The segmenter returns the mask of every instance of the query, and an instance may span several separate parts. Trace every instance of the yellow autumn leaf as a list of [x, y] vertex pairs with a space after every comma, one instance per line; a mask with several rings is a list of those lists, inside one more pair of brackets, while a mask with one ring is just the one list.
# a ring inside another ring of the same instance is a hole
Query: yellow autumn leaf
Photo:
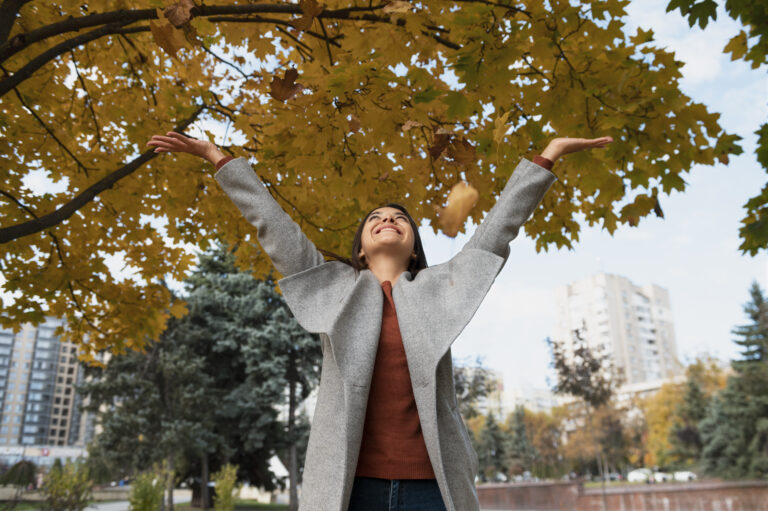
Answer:
[[167, 54], [176, 60], [178, 51], [186, 45], [187, 41], [183, 30], [175, 28], [167, 19], [162, 19], [157, 21], [153, 20], [149, 20], [150, 29], [156, 44], [164, 50]]
[[448, 197], [448, 203], [440, 212], [440, 224], [443, 231], [447, 236], [455, 237], [465, 222], [471, 210], [477, 201], [479, 194], [477, 190], [466, 182], [462, 181], [453, 186]]

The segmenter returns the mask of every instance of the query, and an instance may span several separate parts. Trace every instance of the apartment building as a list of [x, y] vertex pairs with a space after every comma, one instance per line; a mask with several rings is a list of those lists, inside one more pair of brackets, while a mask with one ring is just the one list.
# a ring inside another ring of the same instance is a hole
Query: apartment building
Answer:
[[88, 434], [93, 428], [88, 426], [90, 419], [80, 411], [80, 397], [75, 391], [75, 385], [81, 382], [83, 377], [77, 358], [77, 349], [74, 344], [60, 341], [54, 334], [56, 327], [62, 324], [62, 319], [48, 318], [37, 327], [26, 323], [18, 334], [9, 329], [0, 329], [0, 446], [23, 445], [69, 446], [86, 444]]
[[567, 350], [572, 350], [575, 344], [582, 341], [593, 347], [601, 347], [605, 349], [623, 378], [623, 384], [632, 384], [670, 379], [683, 374], [683, 368], [678, 359], [672, 313], [668, 291], [655, 284], [636, 285], [625, 277], [606, 273], [600, 273], [555, 289], [556, 319], [552, 337], [554, 341], [564, 342]]

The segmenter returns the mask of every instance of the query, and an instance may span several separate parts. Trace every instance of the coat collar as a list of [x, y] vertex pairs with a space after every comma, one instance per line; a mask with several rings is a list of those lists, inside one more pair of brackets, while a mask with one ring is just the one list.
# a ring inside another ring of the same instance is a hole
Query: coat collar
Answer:
[[[434, 381], [437, 364], [474, 314], [504, 263], [504, 258], [490, 252], [478, 249], [464, 249], [448, 262], [421, 270], [414, 278], [409, 271], [403, 272], [393, 287], [393, 297], [413, 386], [425, 386]], [[285, 299], [301, 326], [311, 332], [328, 334], [335, 361], [346, 387], [369, 387], [380, 336], [383, 302], [383, 291], [377, 278], [367, 269], [355, 274], [354, 269], [338, 261], [330, 261], [278, 281]]]

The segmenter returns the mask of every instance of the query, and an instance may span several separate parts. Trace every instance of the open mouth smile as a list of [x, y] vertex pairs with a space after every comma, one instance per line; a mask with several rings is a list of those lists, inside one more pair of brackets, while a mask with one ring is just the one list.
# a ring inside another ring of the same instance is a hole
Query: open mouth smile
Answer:
[[390, 229], [398, 233], [398, 234], [402, 234], [401, 232], [396, 226], [392, 225], [385, 225], [377, 228], [377, 229], [373, 232], [377, 234], [381, 232], [386, 229]]

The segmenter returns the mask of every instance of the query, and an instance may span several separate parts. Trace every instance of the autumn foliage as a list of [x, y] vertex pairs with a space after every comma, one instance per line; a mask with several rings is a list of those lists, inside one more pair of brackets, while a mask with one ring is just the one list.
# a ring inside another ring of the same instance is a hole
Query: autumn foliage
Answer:
[[[4, 328], [41, 320], [46, 313], [68, 318], [68, 337], [84, 346], [83, 360], [99, 349], [141, 348], [148, 338], [157, 338], [170, 314], [184, 314], [183, 303], [173, 303], [164, 279], [183, 279], [193, 261], [181, 244], [204, 247], [217, 236], [237, 247], [238, 262], [261, 276], [270, 270], [268, 258], [253, 245], [254, 231], [214, 182], [212, 165], [188, 155], [155, 153], [145, 144], [153, 134], [187, 130], [191, 137], [207, 137], [234, 156], [247, 156], [272, 194], [319, 247], [346, 254], [359, 219], [371, 208], [393, 199], [436, 228], [447, 201], [463, 201], [466, 211], [441, 227], [449, 235], [461, 229], [466, 214], [479, 223], [521, 158], [534, 156], [552, 136], [614, 137], [609, 149], [571, 155], [556, 164], [558, 179], [524, 229], [539, 249], [573, 247], [580, 237], [577, 215], [614, 233], [619, 223], [637, 226], [647, 214], [663, 215], [663, 196], [685, 189], [684, 173], [695, 163], [711, 165], [739, 151], [736, 136], [723, 132], [716, 115], [684, 95], [679, 89], [680, 65], [671, 53], [655, 46], [652, 31], [625, 32], [623, 0], [355, 2], [351, 0], [253, 3], [134, 0], [50, 3], [37, 1], [4, 1], [0, 7], [0, 149], [3, 177], [0, 189], [0, 237], [5, 291], [16, 293], [14, 303], [3, 303], [1, 321]], [[37, 171], [66, 186], [62, 192], [35, 194], [24, 182]], [[137, 271], [120, 281], [107, 270], [105, 258], [117, 254]], [[207, 120], [226, 122], [228, 140], [214, 139]], [[168, 219], [163, 230], [149, 225], [151, 217]]]

